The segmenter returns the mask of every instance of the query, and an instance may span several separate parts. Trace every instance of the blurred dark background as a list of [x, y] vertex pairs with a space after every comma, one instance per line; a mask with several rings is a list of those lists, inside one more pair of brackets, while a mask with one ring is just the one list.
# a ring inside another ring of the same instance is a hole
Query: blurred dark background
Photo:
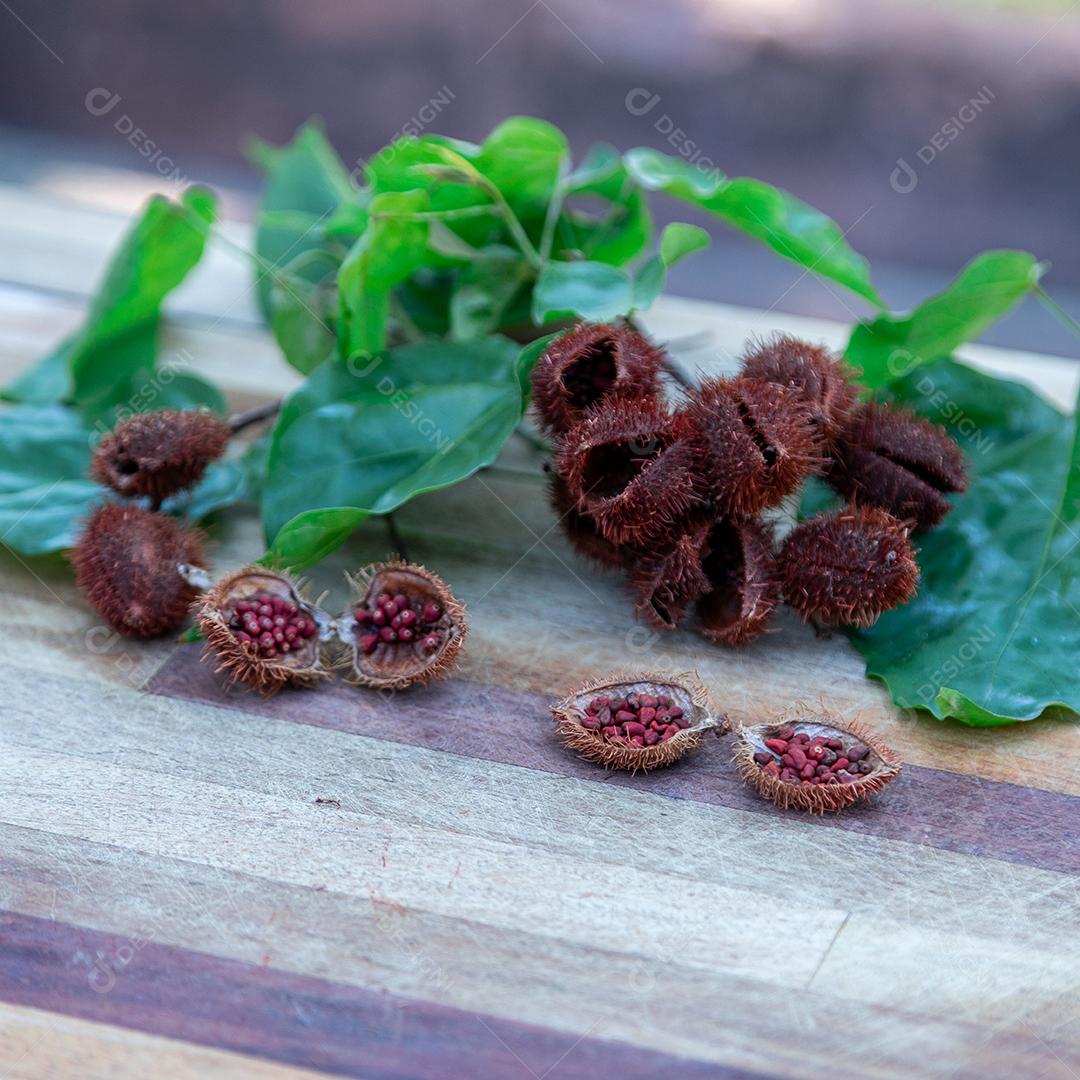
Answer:
[[[233, 214], [251, 214], [258, 183], [241, 150], [250, 134], [281, 142], [310, 114], [322, 115], [334, 144], [351, 166], [410, 125], [476, 140], [509, 113], [537, 114], [563, 127], [578, 153], [599, 138], [623, 147], [647, 145], [781, 185], [833, 216], [872, 263], [880, 290], [894, 309], [910, 305], [940, 286], [974, 253], [989, 247], [1025, 247], [1053, 264], [1047, 287], [1076, 315], [1080, 293], [1080, 2], [1053, 0], [882, 3], [877, 0], [480, 0], [450, 4], [424, 0], [192, 0], [180, 6], [136, 0], [3, 0], [0, 14], [0, 181], [49, 187], [65, 196], [122, 205], [133, 189], [123, 174], [134, 171], [162, 190], [175, 180], [202, 180], [224, 189]], [[683, 263], [670, 288], [684, 295], [848, 320], [866, 311], [858, 302], [730, 234], [721, 234], [711, 252]], [[988, 341], [1080, 356], [1080, 344], [1032, 303], [997, 327]], [[665, 205], [664, 214], [693, 219], [681, 206]]]

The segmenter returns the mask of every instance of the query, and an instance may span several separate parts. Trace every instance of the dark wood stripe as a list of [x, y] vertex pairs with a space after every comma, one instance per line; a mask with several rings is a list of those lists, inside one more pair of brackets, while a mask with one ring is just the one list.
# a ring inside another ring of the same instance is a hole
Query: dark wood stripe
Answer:
[[[547, 700], [535, 695], [459, 680], [393, 694], [361, 691], [339, 683], [318, 691], [287, 691], [267, 700], [238, 688], [225, 692], [195, 647], [179, 649], [147, 686], [151, 692], [326, 728], [648, 792], [766, 814], [784, 814], [740, 782], [730, 762], [730, 741], [709, 738], [699, 751], [675, 765], [647, 775], [609, 773], [574, 756], [554, 737]], [[804, 819], [824, 828], [835, 828], [1067, 873], [1080, 872], [1080, 798], [907, 764], [900, 777], [871, 802], [838, 814]]]
[[373, 1080], [441, 1080], [458, 1077], [528, 1080], [548, 1074], [555, 1080], [593, 1080], [598, 1077], [751, 1080], [762, 1075], [665, 1054], [624, 1043], [576, 1035], [209, 955], [11, 912], [0, 912], [0, 1000], [327, 1072]]

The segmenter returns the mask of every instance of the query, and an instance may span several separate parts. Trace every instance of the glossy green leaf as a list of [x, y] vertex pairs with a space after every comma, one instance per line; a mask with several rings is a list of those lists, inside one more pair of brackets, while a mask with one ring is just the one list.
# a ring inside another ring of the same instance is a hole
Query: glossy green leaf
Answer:
[[513, 116], [500, 123], [485, 140], [473, 161], [476, 169], [494, 183], [515, 211], [525, 217], [543, 213], [553, 194], [564, 164], [569, 161], [569, 146], [563, 133], [551, 123], [531, 117]]
[[683, 258], [710, 245], [711, 239], [707, 231], [695, 225], [673, 221], [665, 227], [660, 237], [659, 254], [665, 266], [670, 267]]
[[867, 674], [884, 681], [897, 704], [979, 726], [1033, 719], [1055, 704], [1080, 712], [1080, 525], [1080, 458], [1075, 417], [1066, 417], [1021, 384], [990, 377], [951, 361], [941, 361], [904, 377], [891, 388], [894, 397], [947, 427], [968, 452], [973, 481], [968, 492], [955, 498], [955, 508], [938, 528], [917, 538], [922, 580], [916, 600], [883, 616], [872, 629], [852, 634], [855, 645], [867, 660]]
[[400, 348], [359, 363], [334, 363], [318, 369], [285, 403], [273, 434], [262, 511], [267, 537], [272, 537], [292, 518], [308, 510], [348, 508], [374, 513], [387, 513], [416, 495], [455, 483], [492, 461], [523, 413], [522, 387], [518, 371], [519, 347], [506, 339], [491, 337], [464, 344], [438, 341]]
[[1036, 287], [1044, 267], [1026, 251], [986, 251], [970, 261], [944, 290], [927, 300], [906, 317], [883, 315], [872, 321], [861, 323], [854, 328], [845, 353], [847, 361], [861, 371], [861, 382], [870, 387], [882, 387], [898, 376], [911, 371], [923, 364], [949, 355], [963, 343], [977, 339], [985, 330]]
[[408, 278], [423, 262], [427, 249], [428, 223], [410, 216], [424, 211], [428, 205], [427, 194], [421, 191], [381, 194], [372, 200], [370, 225], [350, 250], [338, 274], [340, 313], [338, 336], [342, 354], [348, 356], [361, 352], [376, 353], [385, 347], [391, 288]]
[[104, 276], [95, 291], [82, 326], [55, 349], [5, 388], [5, 398], [33, 404], [71, 400], [89, 415], [104, 416], [117, 404], [130, 411], [139, 407], [132, 399], [138, 382], [155, 369], [161, 304], [166, 295], [183, 281], [202, 256], [214, 212], [214, 200], [204, 189], [188, 188], [179, 202], [153, 195], [112, 256]]
[[533, 320], [539, 325], [553, 319], [580, 317], [587, 320], [603, 322], [628, 313], [634, 305], [633, 283], [624, 271], [608, 264], [590, 261], [568, 262], [551, 261], [544, 267], [534, 288], [532, 304]]
[[252, 148], [252, 156], [266, 174], [266, 184], [257, 219], [255, 250], [258, 260], [256, 283], [260, 306], [268, 321], [272, 312], [271, 295], [274, 273], [306, 252], [323, 250], [324, 227], [342, 203], [354, 197], [355, 187], [319, 123], [309, 122], [298, 130], [289, 144], [277, 148], [258, 141]]
[[304, 375], [310, 374], [316, 367], [337, 356], [338, 344], [332, 307], [336, 302], [336, 297], [331, 290], [321, 285], [312, 285], [297, 279], [287, 284], [279, 282], [272, 289], [272, 313], [270, 323], [274, 337], [287, 362]]
[[636, 148], [624, 156], [628, 171], [645, 189], [659, 191], [695, 204], [812, 272], [835, 281], [878, 307], [884, 306], [871, 281], [868, 262], [850, 247], [840, 227], [826, 215], [772, 185], [750, 178], [729, 179], [716, 171], [705, 172], [686, 162], [649, 148]]
[[55, 481], [19, 491], [0, 494], [0, 544], [26, 556], [39, 556], [71, 548], [78, 536], [81, 522], [95, 505], [104, 500], [105, 490], [88, 479]]
[[503, 323], [508, 308], [515, 295], [532, 274], [530, 268], [517, 252], [508, 247], [483, 249], [483, 257], [463, 268], [457, 277], [450, 303], [451, 337], [456, 340], [469, 340], [496, 332]]
[[302, 512], [285, 523], [277, 533], [265, 554], [259, 561], [263, 565], [277, 569], [299, 572], [318, 563], [339, 547], [349, 535], [368, 515], [366, 511], [351, 507], [336, 507]]

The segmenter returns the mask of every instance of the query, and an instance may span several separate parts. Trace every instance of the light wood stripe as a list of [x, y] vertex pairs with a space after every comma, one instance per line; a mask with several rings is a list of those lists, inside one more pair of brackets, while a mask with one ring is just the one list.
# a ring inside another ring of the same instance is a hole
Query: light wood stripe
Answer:
[[162, 1076], [174, 1080], [204, 1080], [208, 1076], [227, 1076], [234, 1080], [314, 1080], [327, 1074], [286, 1067], [262, 1060], [151, 1035], [120, 1026], [90, 1022], [55, 1012], [0, 1003], [0, 1075], [6, 1080], [54, 1080], [77, 1077], [81, 1080], [145, 1080], [150, 1076]]

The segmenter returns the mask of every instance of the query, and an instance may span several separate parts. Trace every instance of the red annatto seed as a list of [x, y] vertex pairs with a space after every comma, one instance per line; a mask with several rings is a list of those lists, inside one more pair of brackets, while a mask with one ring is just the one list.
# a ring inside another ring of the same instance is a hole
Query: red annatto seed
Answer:
[[655, 719], [656, 713], [655, 708], [647, 707], [642, 706], [640, 709], [638, 714], [640, 722], [647, 724]]
[[437, 622], [442, 617], [442, 610], [437, 604], [430, 602], [424, 605], [422, 612], [422, 617], [424, 622], [430, 624]]
[[406, 643], [414, 640], [415, 636], [415, 632], [408, 626], [403, 626], [397, 631], [399, 640]]
[[362, 650], [366, 655], [372, 654], [378, 645], [380, 640], [379, 634], [367, 634], [360, 638], [359, 643]]
[[765, 746], [779, 754], [784, 754], [788, 749], [788, 742], [780, 738], [773, 738], [765, 741]]
[[440, 640], [437, 634], [429, 634], [423, 639], [422, 644], [426, 650], [432, 651], [438, 648], [440, 644]]
[[806, 752], [808, 758], [811, 758], [818, 762], [821, 761], [825, 753], [825, 748], [819, 744], [812, 744]]
[[399, 620], [402, 627], [411, 627], [417, 622], [418, 618], [416, 612], [407, 607], [396, 617]]
[[383, 593], [379, 595], [376, 599], [377, 606], [384, 608], [392, 602], [393, 598], [388, 594]]
[[383, 609], [380, 608], [370, 613], [371, 617], [371, 623], [376, 626], [380, 627], [386, 625], [387, 621], [386, 615]]
[[763, 765], [767, 764], [775, 760], [770, 753], [763, 751], [754, 753], [753, 758], [756, 763]]
[[384, 626], [380, 631], [381, 640], [389, 643], [398, 641], [397, 633], [392, 627]]
[[622, 724], [636, 721], [636, 713], [628, 709], [621, 709], [614, 714], [614, 718], [617, 723]]

